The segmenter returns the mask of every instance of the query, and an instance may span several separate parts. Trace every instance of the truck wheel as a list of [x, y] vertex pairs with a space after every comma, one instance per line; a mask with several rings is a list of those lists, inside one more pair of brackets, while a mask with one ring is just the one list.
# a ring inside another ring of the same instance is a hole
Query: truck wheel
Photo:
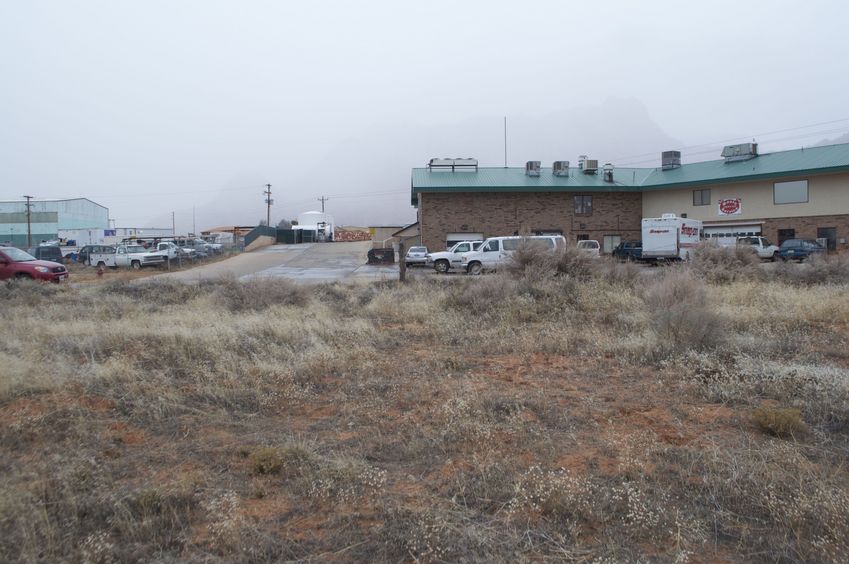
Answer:
[[139, 270], [141, 267], [141, 265], [139, 261], [132, 261], [131, 264], [131, 268], [135, 270]]
[[104, 268], [106, 267], [106, 263], [104, 261], [100, 261], [97, 263], [97, 267], [100, 268]]
[[434, 268], [438, 273], [447, 273], [449, 269], [449, 261], [442, 259], [444, 260], [439, 260], [435, 263]]
[[470, 274], [476, 276], [480, 275], [482, 272], [482, 266], [480, 262], [474, 262], [468, 265], [467, 272]]

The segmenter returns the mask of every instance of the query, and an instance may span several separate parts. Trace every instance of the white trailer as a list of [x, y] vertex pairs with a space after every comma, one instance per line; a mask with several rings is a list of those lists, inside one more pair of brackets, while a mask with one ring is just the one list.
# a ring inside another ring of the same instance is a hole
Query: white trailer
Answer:
[[698, 220], [678, 217], [674, 214], [668, 213], [659, 218], [642, 218], [642, 260], [689, 260], [701, 239], [702, 229], [702, 222]]

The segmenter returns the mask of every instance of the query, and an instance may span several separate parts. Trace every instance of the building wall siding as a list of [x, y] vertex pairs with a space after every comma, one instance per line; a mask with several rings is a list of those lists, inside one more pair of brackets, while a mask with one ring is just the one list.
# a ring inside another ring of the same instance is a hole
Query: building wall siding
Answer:
[[795, 238], [810, 239], [817, 239], [817, 228], [836, 228], [837, 243], [836, 247], [839, 252], [849, 249], [849, 213], [839, 215], [832, 215], [797, 217], [775, 218], [765, 219], [762, 228], [762, 233], [775, 244], [778, 244], [778, 229], [795, 229]]
[[580, 234], [601, 241], [605, 235], [619, 235], [624, 239], [640, 238], [640, 222], [642, 215], [642, 196], [638, 193], [592, 193], [592, 215], [575, 215], [574, 197], [583, 193], [550, 192], [528, 193], [444, 193], [428, 192], [419, 194], [419, 208], [422, 243], [433, 251], [445, 248], [446, 234], [457, 232], [483, 233], [484, 237], [532, 233], [538, 231], [561, 231], [568, 241], [575, 241]]
[[[706, 221], [728, 220], [733, 221], [743, 221], [761, 218], [777, 218], [843, 214], [849, 214], [849, 173], [809, 176], [791, 176], [762, 181], [700, 186], [669, 190], [645, 191], [643, 197], [643, 217], [658, 217], [663, 213], [687, 214], [691, 218]], [[809, 201], [805, 203], [785, 204], [773, 204], [773, 184], [792, 180], [808, 180]], [[720, 216], [718, 212], [718, 199], [733, 199], [741, 198], [741, 214], [732, 216]], [[710, 189], [710, 205], [693, 206], [693, 190]]]

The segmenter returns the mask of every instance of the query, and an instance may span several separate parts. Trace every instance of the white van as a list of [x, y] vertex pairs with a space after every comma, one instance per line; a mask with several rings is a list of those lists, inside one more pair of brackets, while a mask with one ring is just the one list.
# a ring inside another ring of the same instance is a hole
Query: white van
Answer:
[[469, 274], [477, 275], [486, 270], [493, 270], [508, 265], [511, 261], [514, 253], [519, 247], [523, 241], [533, 241], [538, 242], [551, 250], [565, 248], [566, 242], [562, 235], [551, 235], [549, 236], [534, 236], [524, 237], [520, 236], [494, 237], [486, 239], [477, 250], [464, 253], [461, 258], [461, 267]]

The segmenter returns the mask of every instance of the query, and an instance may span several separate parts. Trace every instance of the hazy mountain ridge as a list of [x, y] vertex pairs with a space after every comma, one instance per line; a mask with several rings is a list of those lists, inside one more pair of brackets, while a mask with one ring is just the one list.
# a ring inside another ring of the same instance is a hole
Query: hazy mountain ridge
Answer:
[[[309, 162], [302, 162], [286, 170], [283, 178], [271, 179], [273, 194], [272, 223], [321, 206], [316, 198], [323, 195], [331, 197], [325, 206], [339, 224], [404, 224], [415, 220], [415, 211], [410, 204], [410, 168], [424, 166], [431, 157], [476, 157], [482, 166], [504, 166], [504, 122], [502, 116], [477, 116], [460, 122], [431, 125], [400, 124], [376, 128], [362, 135], [346, 139], [321, 152], [321, 156]], [[521, 166], [526, 160], [541, 160], [546, 167], [554, 160], [571, 160], [574, 164], [581, 153], [606, 162], [656, 149], [656, 164], [660, 163], [660, 150], [678, 148], [682, 143], [665, 133], [639, 100], [610, 98], [597, 105], [577, 107], [550, 114], [507, 116], [507, 153], [509, 166]], [[265, 215], [261, 180], [257, 174], [247, 173], [231, 179], [212, 200], [196, 206], [197, 229], [216, 225], [253, 224]], [[162, 215], [151, 218], [151, 225], [170, 224], [170, 216]], [[191, 217], [191, 210], [178, 211], [178, 217]], [[254, 185], [255, 189], [236, 190], [240, 187]]]

